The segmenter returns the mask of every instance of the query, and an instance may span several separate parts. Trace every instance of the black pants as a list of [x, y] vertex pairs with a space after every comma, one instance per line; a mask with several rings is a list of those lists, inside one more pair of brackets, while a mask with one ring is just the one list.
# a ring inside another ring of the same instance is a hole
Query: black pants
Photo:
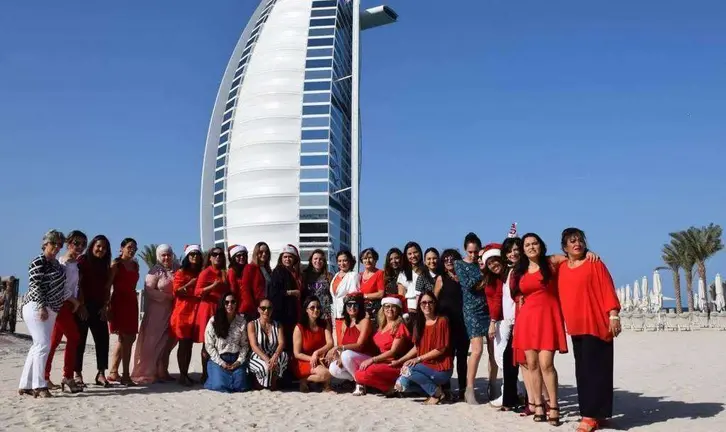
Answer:
[[99, 314], [102, 306], [91, 303], [86, 303], [85, 306], [88, 313], [88, 317], [86, 321], [82, 321], [76, 316], [76, 321], [79, 329], [80, 339], [76, 355], [76, 359], [75, 372], [82, 373], [83, 363], [83, 359], [85, 351], [87, 338], [89, 329], [90, 329], [95, 345], [97, 370], [108, 370], [109, 336], [108, 323], [100, 319]]
[[613, 398], [613, 369], [614, 347], [613, 342], [606, 342], [594, 336], [588, 335], [572, 336], [573, 351], [575, 360], [576, 376], [580, 414], [584, 417], [599, 419], [605, 419], [612, 416]]
[[512, 348], [513, 332], [510, 332], [506, 348], [503, 354], [503, 387], [502, 406], [508, 408], [516, 408], [519, 404], [518, 390], [517, 386], [519, 369], [513, 360], [513, 350]]
[[[450, 319], [450, 339], [452, 347], [452, 354], [456, 362], [456, 366], [458, 385], [458, 389], [462, 392], [466, 387], [466, 379], [468, 368], [467, 364], [470, 341], [468, 338], [462, 318], [460, 324]], [[451, 386], [447, 384], [442, 387], [447, 390], [449, 390]]]

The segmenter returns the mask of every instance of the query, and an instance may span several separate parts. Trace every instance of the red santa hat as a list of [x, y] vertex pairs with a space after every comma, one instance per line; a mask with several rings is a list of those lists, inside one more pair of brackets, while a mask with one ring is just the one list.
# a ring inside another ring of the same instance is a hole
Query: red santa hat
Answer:
[[184, 247], [183, 258], [185, 258], [190, 254], [196, 252], [201, 253], [201, 246], [194, 244], [190, 245], [185, 245]]
[[291, 254], [297, 257], [299, 257], [298, 249], [293, 245], [289, 244], [287, 244], [282, 248], [281, 253], [282, 254], [286, 253]]
[[242, 245], [235, 245], [237, 244], [228, 247], [228, 251], [230, 259], [231, 258], [240, 253], [247, 253], [248, 251], [246, 247]]
[[397, 294], [389, 294], [384, 296], [381, 302], [381, 306], [388, 304], [391, 304], [397, 306], [401, 309], [402, 314], [407, 314], [408, 312], [407, 302], [404, 296]]
[[484, 248], [484, 252], [482, 255], [482, 263], [486, 263], [489, 258], [496, 257], [501, 257], [501, 251], [502, 245], [498, 243], [489, 243]]

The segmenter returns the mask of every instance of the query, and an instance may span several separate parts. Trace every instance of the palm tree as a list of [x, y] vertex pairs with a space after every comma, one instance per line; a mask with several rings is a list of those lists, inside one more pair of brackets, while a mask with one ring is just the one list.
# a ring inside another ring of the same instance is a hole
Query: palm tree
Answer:
[[149, 269], [152, 269], [157, 263], [157, 259], [156, 250], [158, 246], [157, 244], [150, 244], [143, 247], [141, 251], [138, 254], [140, 257], [146, 264]]
[[662, 260], [672, 272], [673, 282], [676, 304], [676, 313], [682, 313], [680, 274], [680, 257], [674, 245], [672, 244], [665, 244], [662, 249]]
[[[724, 230], [718, 225], [712, 223], [707, 226], [699, 228], [693, 226], [684, 231], [676, 233], [672, 233], [671, 236], [684, 246], [687, 255], [693, 258], [694, 263], [697, 267], [699, 277], [708, 283], [705, 261], [724, 248], [721, 238]], [[715, 287], [710, 293], [711, 300], [715, 299]]]

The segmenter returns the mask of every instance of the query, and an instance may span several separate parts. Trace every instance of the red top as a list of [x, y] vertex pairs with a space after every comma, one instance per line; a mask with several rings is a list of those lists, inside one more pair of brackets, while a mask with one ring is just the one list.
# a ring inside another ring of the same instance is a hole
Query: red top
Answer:
[[384, 291], [384, 274], [382, 270], [376, 270], [372, 276], [367, 279], [363, 279], [363, 273], [360, 274], [361, 279], [360, 292], [364, 294], [371, 294]]
[[609, 312], [613, 310], [620, 310], [620, 304], [617, 296], [612, 278], [606, 266], [601, 262], [594, 262], [586, 261], [576, 268], [569, 268], [567, 260], [560, 265], [558, 276], [559, 297], [568, 333], [572, 335], [592, 335], [608, 342], [612, 340], [613, 336], [609, 329]]
[[257, 307], [262, 298], [266, 297], [266, 281], [259, 266], [250, 262], [244, 268], [241, 279], [239, 282], [239, 290], [240, 302], [238, 312], [254, 316], [257, 316]]
[[492, 320], [499, 321], [503, 319], [502, 301], [503, 291], [503, 282], [499, 279], [497, 279], [494, 284], [487, 285], [484, 289], [489, 309], [490, 319]]
[[[341, 340], [340, 345], [353, 344], [357, 343], [360, 336], [360, 329], [356, 326], [352, 326], [346, 328]], [[366, 354], [373, 356], [379, 353], [376, 346], [373, 342], [373, 338], [369, 336], [368, 340], [364, 342], [363, 346], [358, 352]]]
[[533, 273], [528, 272], [521, 276], [519, 283], [519, 287], [524, 299], [524, 303], [517, 313], [514, 326], [512, 346], [514, 350], [533, 350], [558, 351], [565, 354], [568, 350], [567, 342], [561, 308], [557, 296], [557, 275], [554, 271], [550, 280], [545, 284], [540, 270]]
[[[383, 330], [377, 331], [373, 338], [374, 343], [381, 353], [388, 351], [392, 348], [393, 344], [396, 339], [403, 338], [405, 347], [402, 351], [403, 352], [407, 351], [410, 345], [411, 337], [409, 332], [404, 323], [401, 323], [394, 334], [389, 331], [384, 332]], [[390, 359], [389, 362], [393, 360], [394, 359]]]
[[98, 259], [88, 258], [83, 254], [78, 258], [79, 282], [79, 291], [82, 295], [83, 301], [99, 306], [105, 304], [108, 300], [108, 293], [106, 289], [106, 285], [109, 279], [110, 269], [106, 262]]
[[444, 316], [439, 316], [433, 325], [425, 325], [422, 337], [417, 346], [417, 355], [420, 357], [434, 350], [443, 351], [443, 354], [435, 358], [424, 361], [423, 364], [437, 371], [445, 371], [453, 369], [453, 361], [449, 337], [450, 331], [448, 321]]
[[195, 297], [193, 293], [195, 288], [194, 286], [188, 288], [186, 296], [177, 291], [199, 275], [195, 273], [180, 269], [174, 273], [173, 286], [174, 290], [175, 300], [170, 320], [170, 329], [172, 334], [178, 339], [191, 339], [198, 306], [199, 302], [199, 298]]
[[332, 283], [332, 291], [334, 294], [337, 293], [337, 290], [342, 280], [345, 275], [345, 273], [341, 272], [333, 278]]
[[[201, 271], [197, 280], [194, 295], [201, 298], [202, 301], [214, 303], [216, 310], [216, 305], [219, 301], [223, 293], [229, 289], [226, 282], [227, 282], [222, 270], [218, 270], [212, 266], [209, 266]], [[214, 283], [218, 279], [219, 279], [226, 283], [220, 284], [211, 291], [203, 294], [203, 289]]]
[[318, 350], [326, 345], [325, 327], [319, 325], [316, 331], [306, 328], [300, 324], [297, 324], [302, 336], [301, 350], [301, 354], [312, 355], [314, 351]]

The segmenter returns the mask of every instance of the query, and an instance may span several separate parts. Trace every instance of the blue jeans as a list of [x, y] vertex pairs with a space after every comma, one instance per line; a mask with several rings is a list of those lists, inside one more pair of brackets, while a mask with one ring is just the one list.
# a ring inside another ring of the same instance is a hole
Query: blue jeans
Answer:
[[454, 370], [438, 371], [433, 369], [420, 363], [419, 363], [408, 369], [410, 372], [410, 377], [401, 376], [397, 379], [404, 391], [410, 391], [421, 390], [429, 396], [433, 396], [436, 392], [437, 387], [448, 383]]
[[[229, 371], [224, 369], [210, 359], [207, 364], [208, 372], [208, 377], [204, 385], [205, 389], [222, 392], [238, 392], [250, 390], [250, 385], [247, 378], [247, 363], [245, 363], [233, 371]], [[227, 363], [230, 364], [235, 362], [239, 354], [233, 353], [224, 353], [219, 356]]]

